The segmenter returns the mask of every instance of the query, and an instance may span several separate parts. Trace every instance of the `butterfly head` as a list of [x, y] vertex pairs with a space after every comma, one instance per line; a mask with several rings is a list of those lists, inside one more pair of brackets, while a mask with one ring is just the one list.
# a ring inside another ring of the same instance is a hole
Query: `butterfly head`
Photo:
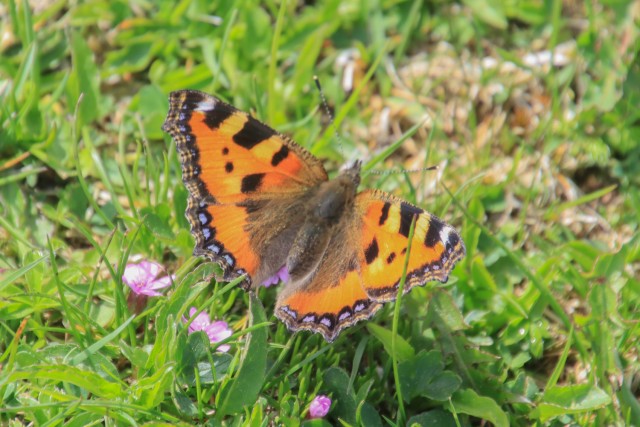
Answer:
[[360, 182], [360, 175], [362, 164], [362, 160], [355, 160], [354, 162], [350, 162], [344, 165], [340, 172], [340, 177], [344, 177], [349, 179], [354, 183], [356, 190]]

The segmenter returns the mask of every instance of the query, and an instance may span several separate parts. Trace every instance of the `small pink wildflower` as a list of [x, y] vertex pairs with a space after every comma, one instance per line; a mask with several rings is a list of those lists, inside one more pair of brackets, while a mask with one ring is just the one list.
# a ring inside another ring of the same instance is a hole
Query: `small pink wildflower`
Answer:
[[158, 279], [157, 277], [163, 269], [161, 265], [150, 261], [143, 261], [136, 264], [128, 264], [125, 269], [122, 279], [125, 284], [131, 288], [132, 292], [137, 295], [156, 296], [162, 295], [157, 291], [170, 286], [175, 276], [173, 275], [164, 276]]
[[[212, 322], [208, 314], [201, 311], [189, 325], [189, 334], [198, 331], [204, 331], [207, 335], [211, 343], [213, 344], [227, 338], [232, 335], [232, 330], [229, 328], [227, 323], [223, 321], [216, 321]], [[189, 320], [183, 316], [183, 321], [186, 323], [192, 318], [198, 310], [194, 307], [191, 307], [189, 311]], [[217, 347], [217, 351], [226, 352], [230, 349], [229, 345], [225, 344]]]
[[131, 290], [127, 300], [127, 304], [130, 311], [138, 314], [142, 312], [146, 306], [148, 297], [153, 296], [162, 296], [159, 290], [170, 286], [175, 276], [169, 275], [158, 278], [158, 276], [163, 270], [162, 266], [152, 261], [142, 261], [138, 263], [127, 264], [122, 279], [123, 283], [127, 285]]
[[328, 413], [330, 409], [332, 401], [328, 396], [322, 395], [317, 395], [312, 401], [310, 405], [309, 410], [308, 417], [312, 419], [315, 418], [324, 418]]

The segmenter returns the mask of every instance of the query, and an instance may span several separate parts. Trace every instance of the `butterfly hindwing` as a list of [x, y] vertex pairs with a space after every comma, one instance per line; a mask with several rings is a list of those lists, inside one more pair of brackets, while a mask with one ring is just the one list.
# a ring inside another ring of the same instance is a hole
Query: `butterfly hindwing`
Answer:
[[363, 289], [360, 277], [357, 271], [350, 271], [336, 281], [334, 286], [315, 289], [311, 286], [292, 293], [284, 293], [280, 298], [275, 312], [277, 317], [281, 320], [292, 330], [309, 330], [320, 333], [330, 342], [336, 338], [341, 330], [361, 320], [366, 320], [381, 308], [381, 304], [371, 300]]
[[[163, 127], [174, 139], [181, 160], [183, 181], [189, 192], [188, 206], [186, 214], [197, 243], [193, 254], [205, 256], [219, 263], [223, 267], [225, 279], [231, 279], [247, 272], [250, 281], [261, 269], [260, 241], [246, 231], [257, 218], [256, 211], [265, 206], [287, 208], [277, 200], [285, 201], [328, 179], [321, 162], [302, 147], [247, 114], [212, 96], [198, 91], [184, 90], [170, 93], [170, 109]], [[291, 216], [279, 220], [281, 229], [287, 228], [287, 220], [296, 218]]]
[[345, 217], [341, 226], [332, 230], [333, 236], [314, 277], [302, 286], [283, 289], [280, 294], [275, 314], [293, 330], [304, 329], [321, 333], [328, 341], [332, 341], [341, 330], [359, 321], [368, 319], [380, 308], [381, 303], [396, 299], [407, 252], [412, 221], [415, 215], [415, 225], [404, 290], [408, 292], [412, 288], [434, 280], [446, 282], [449, 274], [456, 262], [464, 256], [465, 248], [457, 232], [449, 225], [425, 211], [387, 193], [366, 190], [356, 195], [354, 213]]
[[364, 289], [372, 300], [383, 302], [395, 299], [402, 276], [409, 240], [411, 224], [415, 216], [415, 225], [410, 254], [406, 272], [405, 292], [416, 286], [422, 285], [429, 281], [447, 282], [449, 273], [455, 265], [465, 254], [465, 245], [456, 230], [435, 216], [396, 197], [381, 191], [365, 190], [356, 196], [356, 210], [362, 214], [362, 230], [360, 236], [361, 260], [361, 272]]
[[280, 292], [274, 313], [292, 330], [303, 329], [321, 333], [327, 341], [333, 341], [342, 329], [369, 318], [380, 309], [382, 305], [370, 299], [364, 289], [360, 272], [358, 249], [351, 243], [355, 242], [357, 229], [352, 221], [359, 221], [354, 217], [350, 217], [332, 230], [332, 236], [314, 275], [301, 286], [285, 286]]

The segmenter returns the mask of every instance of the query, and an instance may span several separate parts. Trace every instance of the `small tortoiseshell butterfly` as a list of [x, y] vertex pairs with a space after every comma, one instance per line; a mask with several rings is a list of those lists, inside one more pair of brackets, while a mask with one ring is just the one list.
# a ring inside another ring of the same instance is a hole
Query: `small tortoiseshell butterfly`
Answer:
[[277, 283], [280, 279], [285, 283], [279, 293], [275, 313], [292, 331], [303, 329], [321, 333], [327, 341], [333, 341], [342, 329], [371, 316], [386, 302], [396, 298], [405, 260], [411, 223], [416, 220], [404, 291], [433, 280], [446, 282], [453, 267], [465, 254], [465, 245], [456, 230], [435, 216], [392, 195], [376, 190], [356, 191], [360, 181], [360, 162], [355, 163], [330, 181], [322, 163], [304, 148], [247, 114], [210, 95], [198, 91], [184, 90], [170, 93], [170, 108], [163, 129], [173, 137], [181, 159], [183, 180], [190, 194], [186, 214], [196, 241], [195, 254], [220, 263], [227, 281], [245, 274], [244, 289]]

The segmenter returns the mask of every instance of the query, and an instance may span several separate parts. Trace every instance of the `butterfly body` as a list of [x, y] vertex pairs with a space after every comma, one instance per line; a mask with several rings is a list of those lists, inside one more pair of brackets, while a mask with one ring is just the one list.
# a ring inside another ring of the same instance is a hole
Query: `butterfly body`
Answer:
[[[353, 220], [352, 214], [357, 187], [357, 182], [354, 178], [353, 170], [349, 169], [346, 174], [341, 175], [333, 180], [325, 182], [312, 189], [305, 211], [303, 222], [294, 240], [286, 261], [286, 266], [292, 282], [301, 285], [309, 281], [314, 274], [328, 249], [332, 237], [340, 238], [340, 234], [348, 232], [349, 223]], [[359, 164], [353, 167], [359, 171]]]
[[416, 221], [412, 247], [408, 261], [405, 291], [431, 280], [446, 281], [450, 271], [465, 254], [464, 244], [453, 228], [427, 212], [389, 194], [373, 190], [357, 191], [360, 180], [360, 163], [356, 162], [333, 179], [329, 179], [320, 161], [294, 142], [248, 115], [210, 95], [195, 91], [178, 91], [170, 94], [170, 108], [163, 129], [172, 135], [181, 158], [183, 180], [189, 192], [187, 216], [196, 240], [194, 253], [220, 263], [226, 281], [245, 274], [244, 288], [285, 282], [279, 293], [275, 313], [291, 330], [305, 329], [320, 333], [331, 342], [342, 329], [374, 314], [383, 302], [395, 299], [406, 258], [411, 222]]

